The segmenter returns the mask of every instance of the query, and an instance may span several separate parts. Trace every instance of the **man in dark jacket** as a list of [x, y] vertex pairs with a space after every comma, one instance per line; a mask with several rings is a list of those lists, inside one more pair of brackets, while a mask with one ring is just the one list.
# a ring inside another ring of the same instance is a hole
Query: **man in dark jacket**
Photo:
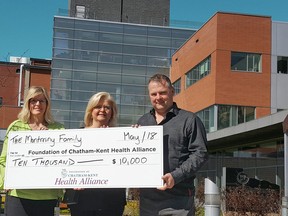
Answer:
[[150, 78], [148, 85], [150, 100], [153, 108], [150, 112], [143, 115], [138, 121], [138, 125], [142, 126], [159, 125], [163, 125], [164, 171], [164, 175], [162, 178], [164, 182], [163, 186], [157, 189], [147, 188], [140, 189], [140, 216], [155, 216], [159, 215], [182, 216], [187, 215], [194, 216], [195, 212], [194, 201], [194, 180], [196, 172], [204, 165], [208, 158], [206, 133], [202, 122], [194, 113], [178, 108], [175, 102], [173, 102], [174, 89], [169, 78], [161, 74], [156, 74]]

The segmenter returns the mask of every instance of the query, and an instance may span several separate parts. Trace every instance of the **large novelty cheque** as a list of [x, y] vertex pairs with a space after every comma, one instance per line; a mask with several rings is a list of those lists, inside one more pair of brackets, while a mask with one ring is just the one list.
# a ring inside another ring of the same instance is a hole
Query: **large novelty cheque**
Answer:
[[84, 129], [56, 130], [36, 131], [24, 131], [10, 132], [9, 136], [4, 189], [29, 189], [52, 188], [131, 188], [160, 187], [163, 183], [161, 179], [163, 173], [163, 130], [162, 126], [145, 126], [137, 128], [127, 127]]

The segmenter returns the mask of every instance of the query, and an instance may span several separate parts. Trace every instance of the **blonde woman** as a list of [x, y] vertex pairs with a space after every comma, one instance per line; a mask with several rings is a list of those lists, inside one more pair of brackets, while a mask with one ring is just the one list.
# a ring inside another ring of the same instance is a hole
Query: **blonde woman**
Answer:
[[[122, 216], [126, 202], [125, 189], [121, 188], [116, 189], [85, 189], [77, 191], [78, 195], [78, 200], [76, 204], [69, 205], [71, 212], [71, 216]], [[87, 105], [84, 120], [85, 128], [96, 128], [111, 127], [116, 126], [117, 120], [117, 109], [116, 104], [114, 100], [109, 93], [105, 92], [99, 92], [91, 97]], [[97, 145], [97, 142], [94, 144]]]
[[[49, 96], [44, 88], [39, 86], [31, 86], [28, 91], [24, 101], [24, 106], [18, 115], [18, 119], [10, 124], [7, 130], [0, 159], [0, 187], [3, 188], [6, 159], [7, 152], [8, 138], [10, 131], [23, 131], [64, 129], [63, 125], [54, 121], [51, 114], [51, 105]], [[63, 196], [63, 190], [55, 189], [19, 189], [15, 190], [8, 190], [5, 203], [5, 215], [10, 216], [50, 216], [54, 214], [54, 208], [57, 204], [59, 198]]]

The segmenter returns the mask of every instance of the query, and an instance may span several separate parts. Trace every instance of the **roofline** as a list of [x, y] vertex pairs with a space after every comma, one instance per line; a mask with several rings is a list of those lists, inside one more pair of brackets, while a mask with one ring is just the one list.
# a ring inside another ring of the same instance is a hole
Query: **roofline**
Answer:
[[207, 141], [211, 141], [231, 136], [251, 131], [267, 127], [273, 125], [278, 124], [282, 124], [287, 116], [288, 114], [288, 110], [284, 110], [265, 117], [253, 120], [246, 123], [243, 123], [238, 125], [223, 129], [213, 132], [207, 134]]

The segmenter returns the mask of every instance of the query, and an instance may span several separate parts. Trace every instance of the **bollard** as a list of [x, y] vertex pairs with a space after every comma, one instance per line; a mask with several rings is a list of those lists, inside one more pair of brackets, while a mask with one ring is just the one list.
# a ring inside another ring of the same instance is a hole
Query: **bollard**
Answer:
[[288, 210], [287, 212], [288, 206], [288, 197], [282, 197], [282, 211], [281, 216], [288, 216]]
[[205, 198], [205, 216], [220, 216], [220, 205], [221, 203], [220, 198], [220, 194], [219, 189], [216, 184], [209, 179], [207, 178], [205, 178], [205, 192], [204, 190]]

